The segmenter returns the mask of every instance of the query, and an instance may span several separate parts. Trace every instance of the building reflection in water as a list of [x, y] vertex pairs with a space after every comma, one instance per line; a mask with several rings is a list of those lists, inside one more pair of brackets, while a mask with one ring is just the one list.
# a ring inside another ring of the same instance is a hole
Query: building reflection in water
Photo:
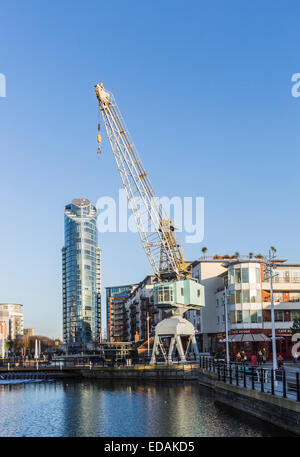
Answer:
[[105, 436], [109, 437], [128, 436], [170, 437], [183, 436], [277, 436], [279, 431], [254, 419], [250, 419], [239, 413], [234, 413], [216, 405], [211, 394], [194, 383], [168, 382], [150, 382], [146, 383], [102, 381], [95, 382], [71, 380], [30, 384], [0, 385], [0, 436]]

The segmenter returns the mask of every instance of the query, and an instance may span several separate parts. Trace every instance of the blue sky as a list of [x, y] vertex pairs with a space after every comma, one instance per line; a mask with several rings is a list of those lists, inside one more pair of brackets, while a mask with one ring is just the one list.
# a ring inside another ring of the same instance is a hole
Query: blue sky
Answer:
[[[276, 245], [279, 256], [300, 263], [299, 228], [299, 148], [300, 100], [291, 96], [291, 75], [300, 71], [299, 1], [186, 1], [77, 1], [3, 0], [0, 12], [0, 73], [6, 74], [7, 98], [0, 98], [0, 140], [1, 162], [0, 170], [1, 222], [0, 302], [15, 302], [24, 304], [25, 327], [34, 327], [37, 333], [61, 337], [61, 248], [63, 244], [63, 208], [72, 198], [85, 197], [95, 203], [103, 194], [117, 198], [120, 178], [104, 132], [103, 155], [97, 158], [97, 105], [93, 85], [102, 80], [107, 88], [113, 92], [156, 191], [157, 195], [205, 197], [205, 235], [203, 243], [184, 245], [185, 258], [199, 258], [202, 246], [208, 246], [208, 255], [232, 253], [267, 252], [270, 245]], [[136, 282], [152, 271], [136, 233], [106, 233], [100, 235], [103, 286]]]

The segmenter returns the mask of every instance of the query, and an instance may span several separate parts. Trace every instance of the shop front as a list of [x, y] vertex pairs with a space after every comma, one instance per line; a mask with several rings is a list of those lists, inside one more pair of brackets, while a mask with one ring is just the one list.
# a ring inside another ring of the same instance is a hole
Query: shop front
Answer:
[[[272, 331], [263, 329], [245, 329], [241, 330], [233, 330], [229, 331], [229, 348], [231, 360], [235, 360], [238, 353], [244, 351], [249, 361], [251, 355], [256, 354], [260, 351], [265, 351], [267, 360], [272, 360]], [[292, 342], [291, 340], [292, 334], [290, 329], [276, 329], [276, 348], [277, 358], [280, 354], [284, 360], [292, 360], [292, 355], [291, 351], [292, 347]], [[217, 333], [218, 351], [225, 351], [226, 344], [225, 343], [225, 333]]]

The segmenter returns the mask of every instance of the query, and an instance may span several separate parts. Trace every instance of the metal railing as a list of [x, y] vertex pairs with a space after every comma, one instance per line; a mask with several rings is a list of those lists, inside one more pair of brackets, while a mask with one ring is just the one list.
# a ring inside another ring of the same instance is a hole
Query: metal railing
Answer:
[[207, 370], [216, 374], [218, 380], [229, 384], [262, 392], [268, 393], [272, 395], [291, 399], [300, 402], [300, 373], [298, 372], [289, 371], [283, 368], [276, 370], [265, 368], [261, 366], [253, 366], [249, 364], [236, 362], [228, 363], [221, 361], [217, 361], [210, 357], [206, 357], [200, 356], [200, 368]]

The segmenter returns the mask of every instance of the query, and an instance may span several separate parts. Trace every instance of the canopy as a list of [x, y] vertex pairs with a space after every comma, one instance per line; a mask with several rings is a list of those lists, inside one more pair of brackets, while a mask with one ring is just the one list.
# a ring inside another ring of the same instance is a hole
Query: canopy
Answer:
[[[228, 336], [228, 340], [230, 343], [237, 342], [264, 342], [271, 341], [271, 338], [268, 338], [265, 334], [261, 333], [257, 334], [251, 333], [247, 334], [240, 334], [230, 335]], [[219, 341], [221, 342], [225, 342], [226, 340], [224, 339], [223, 339]]]

